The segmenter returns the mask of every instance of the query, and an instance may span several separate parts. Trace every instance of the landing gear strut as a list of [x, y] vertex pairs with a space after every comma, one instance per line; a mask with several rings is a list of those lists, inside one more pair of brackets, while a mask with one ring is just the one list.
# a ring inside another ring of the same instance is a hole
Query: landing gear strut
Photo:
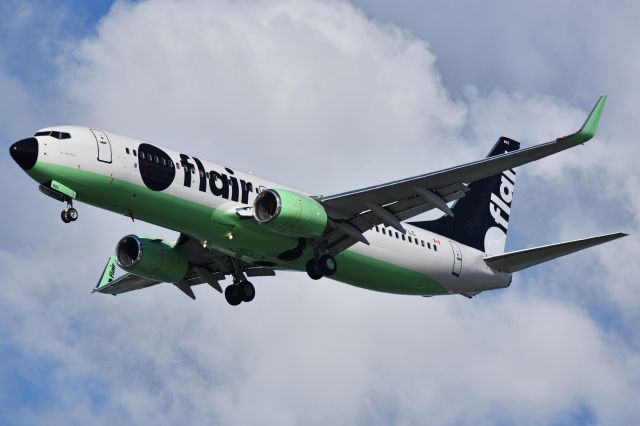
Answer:
[[67, 201], [67, 208], [61, 212], [61, 218], [64, 223], [67, 223], [75, 221], [78, 219], [78, 214], [77, 209], [73, 208], [72, 201], [68, 200], [70, 201]]

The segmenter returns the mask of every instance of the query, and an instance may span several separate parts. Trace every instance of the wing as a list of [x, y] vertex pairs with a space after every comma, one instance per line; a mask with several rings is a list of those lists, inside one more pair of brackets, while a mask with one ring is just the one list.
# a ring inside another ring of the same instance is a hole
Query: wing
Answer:
[[[275, 271], [268, 267], [247, 263], [206, 247], [200, 241], [185, 234], [181, 234], [174, 248], [185, 257], [189, 264], [189, 269], [184, 279], [180, 282], [173, 284], [191, 298], [196, 299], [191, 286], [207, 283], [218, 292], [222, 293], [222, 288], [218, 281], [223, 280], [228, 275], [232, 275], [239, 270], [249, 276], [275, 276]], [[116, 261], [115, 256], [110, 256], [100, 279], [93, 291], [102, 293], [115, 295], [156, 285], [163, 282], [128, 273], [115, 279]]]
[[565, 150], [586, 142], [594, 136], [606, 101], [606, 96], [601, 96], [580, 130], [568, 136], [560, 137], [554, 141], [515, 151], [439, 171], [345, 193], [320, 198], [336, 228], [327, 235], [330, 250], [335, 254], [349, 247], [358, 241], [368, 244], [362, 233], [379, 224], [384, 224], [395, 228], [401, 232], [405, 232], [400, 222], [432, 209], [437, 208], [450, 215], [452, 214], [446, 203], [464, 197], [470, 183], [537, 160]]

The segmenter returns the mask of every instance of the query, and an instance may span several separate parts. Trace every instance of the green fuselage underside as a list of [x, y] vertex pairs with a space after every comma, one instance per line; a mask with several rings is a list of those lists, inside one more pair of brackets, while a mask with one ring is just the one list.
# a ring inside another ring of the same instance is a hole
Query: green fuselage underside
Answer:
[[[304, 263], [314, 255], [309, 247], [300, 258], [293, 262], [282, 262], [277, 255], [298, 245], [297, 239], [276, 234], [267, 230], [252, 219], [240, 218], [233, 209], [225, 210], [183, 199], [177, 196], [160, 191], [156, 191], [119, 179], [75, 168], [40, 161], [27, 173], [38, 182], [46, 182], [56, 175], [56, 180], [76, 191], [78, 200], [108, 210], [186, 234], [207, 243], [207, 246], [249, 262], [259, 261], [276, 263], [280, 269], [304, 270]], [[337, 254], [338, 272], [330, 278], [352, 285], [381, 292], [414, 295], [438, 295], [447, 293], [441, 284], [424, 274], [349, 250]]]

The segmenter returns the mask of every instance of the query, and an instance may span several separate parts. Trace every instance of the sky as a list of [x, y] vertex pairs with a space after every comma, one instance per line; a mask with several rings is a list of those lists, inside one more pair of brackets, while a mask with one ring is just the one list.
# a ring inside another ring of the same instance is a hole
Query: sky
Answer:
[[188, 152], [318, 194], [332, 194], [439, 169], [483, 157], [501, 134], [531, 146], [577, 130], [600, 94], [609, 94], [598, 136], [587, 144], [519, 169], [506, 248], [512, 250], [615, 231], [628, 232], [630, 237], [518, 273], [508, 289], [481, 294], [472, 300], [456, 296], [425, 298], [374, 293], [325, 279], [313, 282], [301, 273], [281, 273], [275, 278], [253, 279], [258, 294], [252, 303], [232, 308], [211, 288], [197, 287], [195, 303], [169, 284], [115, 297], [89, 293], [121, 236], [138, 232], [175, 240], [175, 233], [79, 204], [80, 220], [67, 226], [58, 217], [63, 206], [39, 193], [35, 185], [7, 155], [0, 156], [4, 218], [0, 226], [0, 357], [0, 424], [268, 424], [603, 425], [640, 423], [640, 370], [639, 207], [637, 94], [640, 90], [639, 3], [630, 1], [447, 2], [409, 0], [305, 1], [101, 1], [5, 0], [0, 5], [0, 135], [6, 150], [10, 144], [48, 125], [73, 124], [96, 127]]

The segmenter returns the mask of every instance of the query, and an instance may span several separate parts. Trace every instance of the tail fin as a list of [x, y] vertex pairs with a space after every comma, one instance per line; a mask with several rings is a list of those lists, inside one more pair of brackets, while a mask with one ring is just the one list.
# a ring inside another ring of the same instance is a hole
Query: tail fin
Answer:
[[[436, 220], [428, 221], [410, 222], [411, 224], [438, 234], [490, 254], [499, 254], [504, 252], [511, 204], [515, 182], [515, 170], [507, 170], [501, 173], [476, 181], [469, 185], [470, 191], [452, 207], [453, 217], [445, 216]], [[499, 155], [519, 149], [520, 143], [514, 140], [501, 136], [490, 152], [488, 157]]]

